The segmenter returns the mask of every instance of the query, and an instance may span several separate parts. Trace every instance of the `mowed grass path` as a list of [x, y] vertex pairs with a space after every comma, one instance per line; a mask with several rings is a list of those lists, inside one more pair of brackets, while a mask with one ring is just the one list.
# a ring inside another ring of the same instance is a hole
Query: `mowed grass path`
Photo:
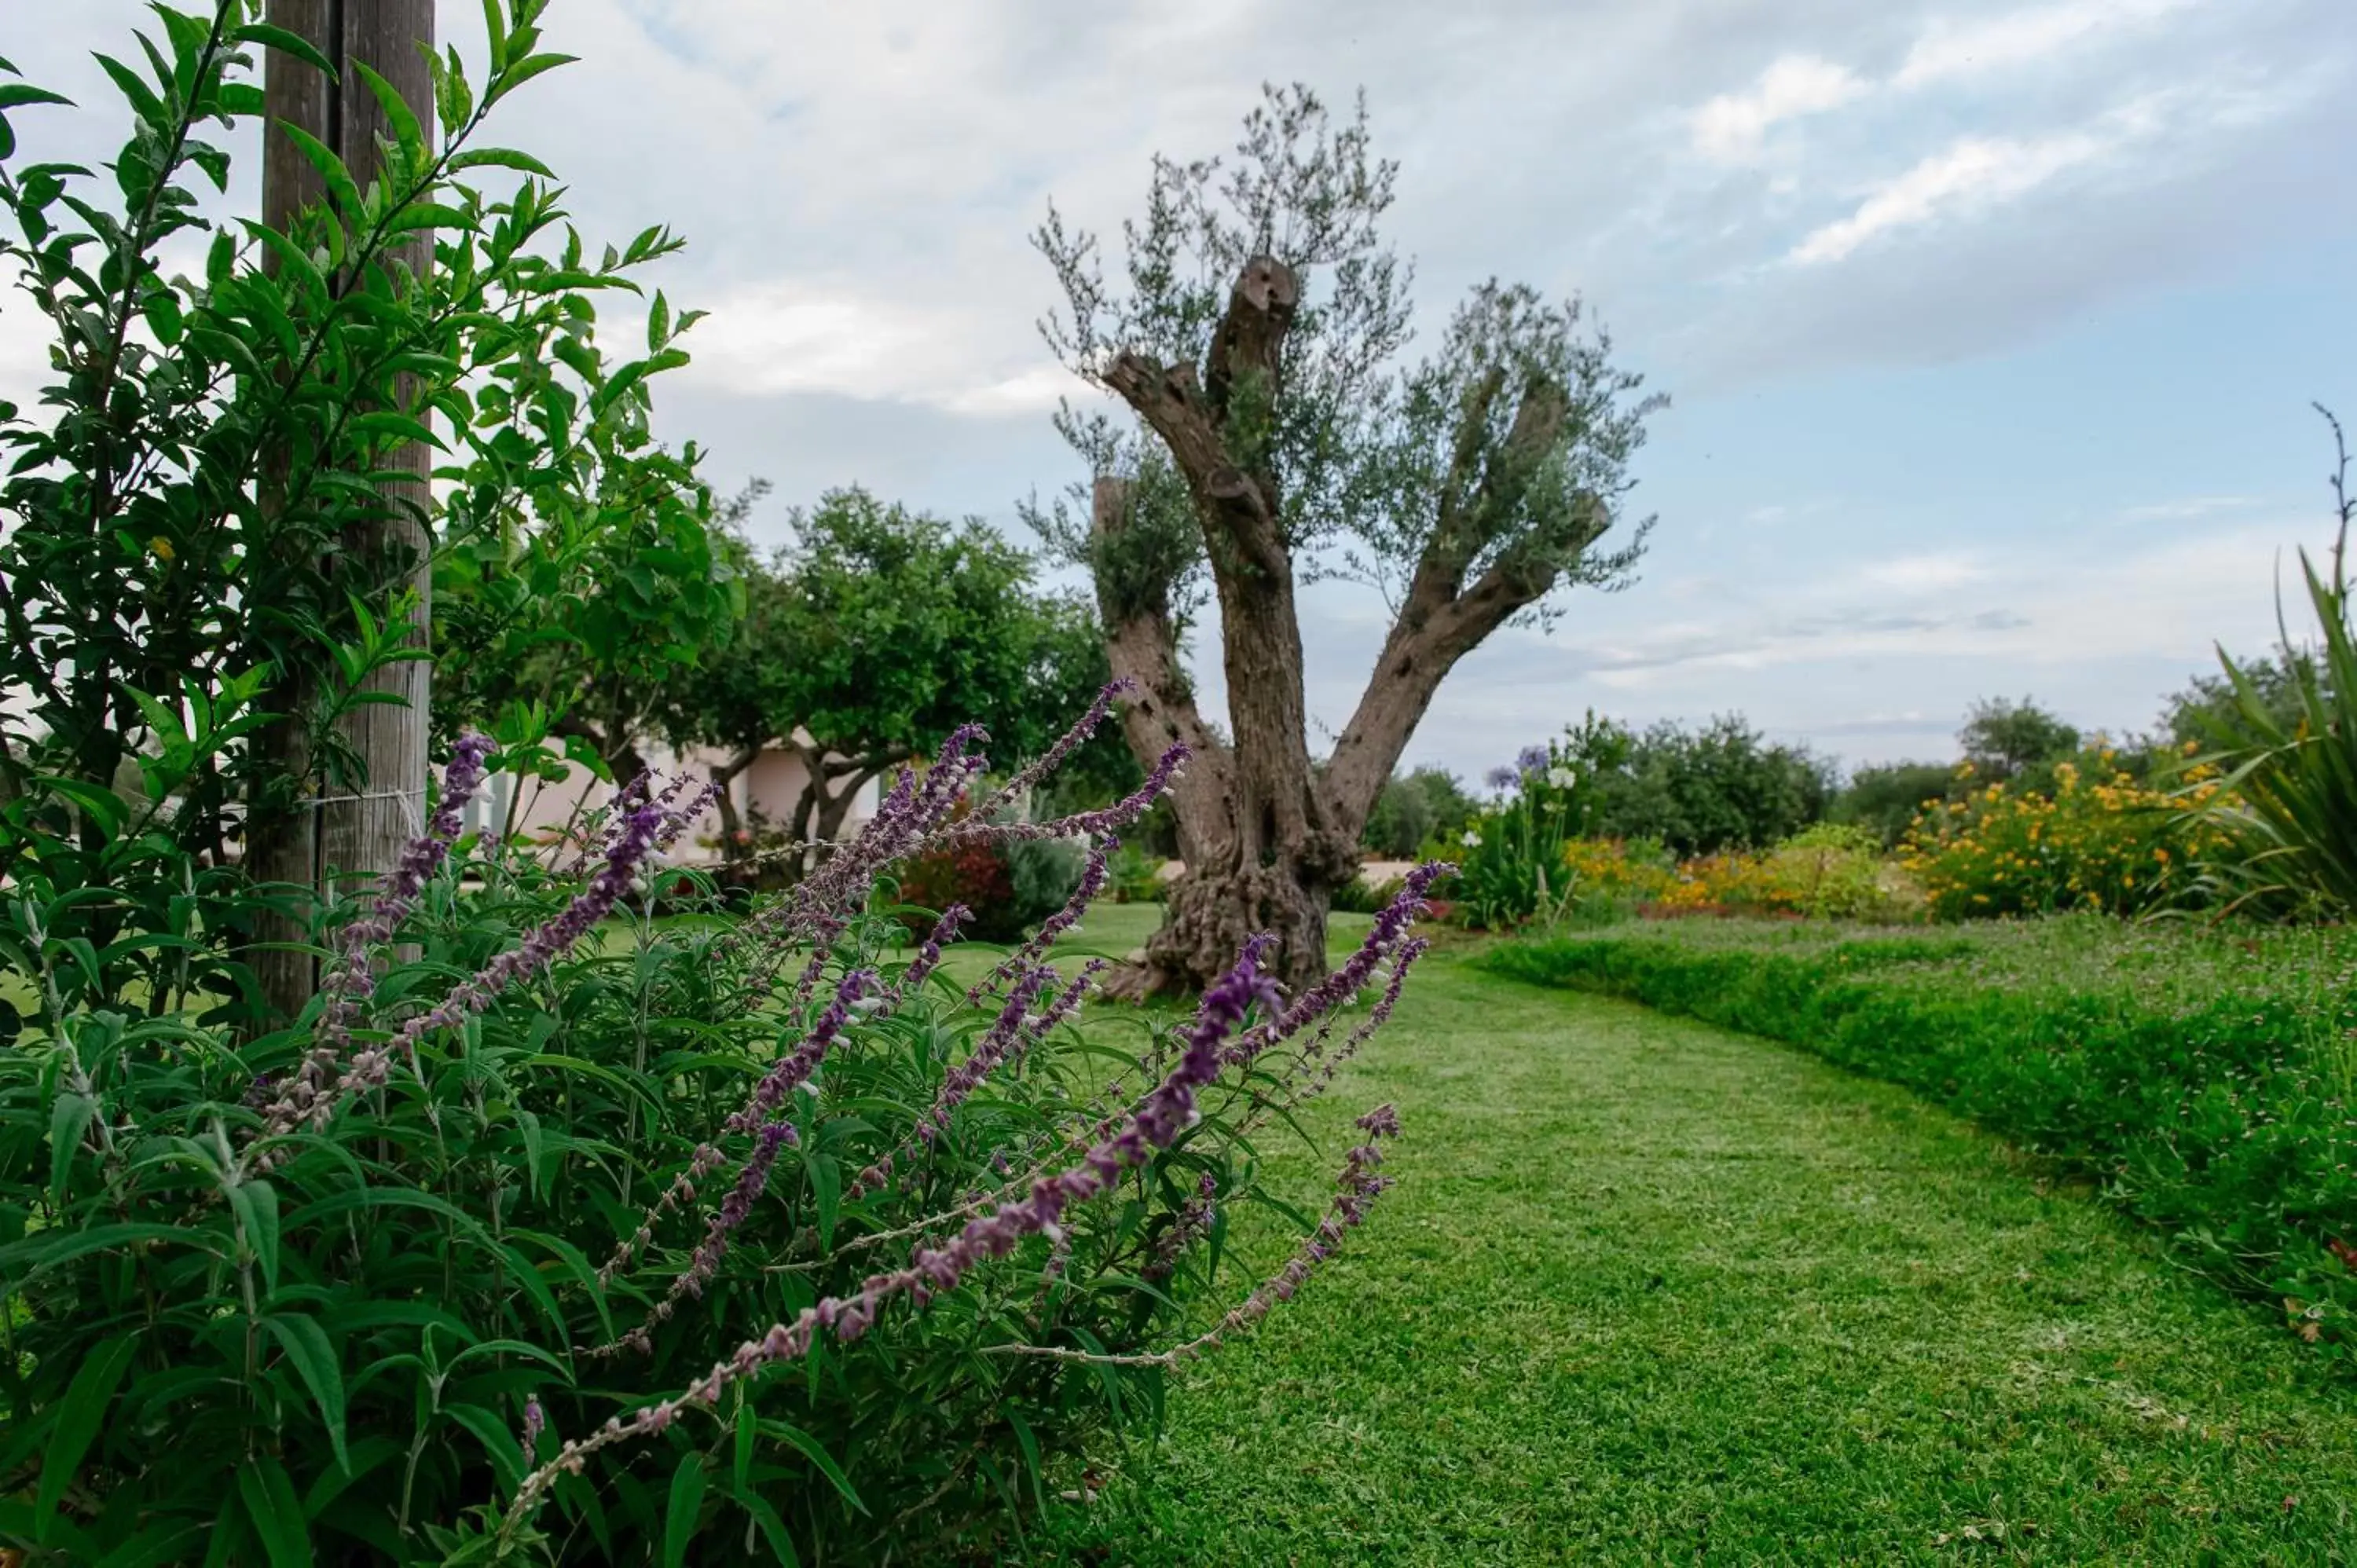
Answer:
[[[1361, 1109], [1392, 1100], [1406, 1128], [1389, 1167], [1400, 1182], [1338, 1259], [1255, 1334], [1173, 1380], [1167, 1434], [1115, 1460], [1094, 1503], [1059, 1507], [1033, 1561], [1127, 1564], [1459, 1564], [1616, 1562], [2341, 1563], [2357, 1560], [2357, 1378], [2330, 1371], [2263, 1314], [2169, 1268], [2145, 1238], [2082, 1193], [2057, 1189], [2006, 1147], [1897, 1090], [1850, 1077], [1791, 1050], [1609, 1003], [1496, 980], [1442, 952], [1421, 968], [1395, 1022], [1308, 1119], [1323, 1152], [1283, 1156], [1288, 1187], [1314, 1200]], [[1150, 909], [1093, 913], [1089, 939], [1115, 951], [1140, 938]], [[1273, 1262], [1282, 1242], [1264, 1231], [1255, 1251]]]

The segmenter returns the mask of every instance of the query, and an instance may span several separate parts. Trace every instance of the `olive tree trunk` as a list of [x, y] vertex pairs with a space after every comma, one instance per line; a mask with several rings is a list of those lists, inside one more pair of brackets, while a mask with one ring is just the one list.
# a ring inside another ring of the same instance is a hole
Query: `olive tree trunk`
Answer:
[[[1282, 942], [1282, 978], [1296, 988], [1323, 976], [1329, 895], [1358, 874], [1358, 840], [1376, 800], [1445, 675], [1463, 655], [1557, 584], [1560, 566], [1502, 556], [1468, 582], [1464, 520], [1521, 461], [1559, 443], [1569, 411], [1562, 389], [1539, 381], [1515, 388], [1493, 379], [1464, 416], [1474, 429], [1497, 397], [1518, 399], [1503, 447], [1452, 488], [1410, 576], [1407, 591], [1357, 708], [1321, 769], [1308, 750], [1294, 563], [1283, 532], [1276, 476], [1231, 443], [1230, 399], [1243, 394], [1273, 407], [1280, 389], [1283, 343], [1298, 299], [1298, 280], [1283, 263], [1262, 256], [1243, 265], [1200, 375], [1189, 364], [1164, 365], [1133, 351], [1115, 354], [1099, 378], [1157, 437], [1185, 484], [1203, 537], [1220, 606], [1232, 742], [1222, 742], [1200, 715], [1179, 660], [1168, 593], [1117, 602], [1100, 574], [1100, 605], [1112, 671], [1135, 682], [1139, 694], [1124, 714], [1125, 736], [1143, 765], [1181, 741], [1196, 755], [1173, 794], [1185, 873], [1169, 886], [1165, 924], [1148, 942], [1143, 962], [1119, 972], [1108, 989], [1131, 997], [1200, 987], [1225, 970], [1248, 935], [1267, 931]], [[1129, 526], [1135, 492], [1128, 479], [1100, 476], [1092, 495], [1092, 529], [1102, 537]], [[1469, 465], [1480, 446], [1459, 443]]]

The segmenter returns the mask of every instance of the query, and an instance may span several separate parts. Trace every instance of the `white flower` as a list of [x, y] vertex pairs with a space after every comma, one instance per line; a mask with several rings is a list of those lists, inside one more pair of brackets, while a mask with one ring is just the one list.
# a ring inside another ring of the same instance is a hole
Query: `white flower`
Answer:
[[1468, 848], [1479, 847], [1482, 842], [1480, 834], [1474, 829], [1468, 827], [1461, 835], [1461, 843]]
[[1571, 768], [1558, 765], [1550, 768], [1547, 772], [1547, 782], [1555, 789], [1569, 789], [1577, 783], [1577, 773]]

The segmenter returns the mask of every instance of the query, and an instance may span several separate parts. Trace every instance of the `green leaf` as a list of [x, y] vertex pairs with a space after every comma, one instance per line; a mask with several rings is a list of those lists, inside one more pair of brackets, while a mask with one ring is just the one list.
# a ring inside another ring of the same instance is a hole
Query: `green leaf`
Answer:
[[482, 0], [486, 28], [489, 61], [491, 73], [496, 77], [505, 67], [508, 49], [509, 35], [500, 0]]
[[1042, 1477], [1041, 1454], [1038, 1440], [1029, 1423], [1019, 1412], [1010, 1405], [1006, 1412], [1016, 1434], [1032, 1486], [1036, 1506], [1044, 1514], [1046, 1507]]
[[443, 1412], [472, 1433], [484, 1446], [499, 1476], [501, 1486], [511, 1493], [530, 1468], [517, 1436], [496, 1412], [480, 1406], [468, 1403], [455, 1403], [446, 1406]]
[[37, 104], [53, 104], [72, 106], [72, 101], [52, 91], [23, 82], [0, 83], [0, 113], [16, 107]]
[[857, 1511], [865, 1515], [868, 1509], [841, 1468], [815, 1437], [797, 1427], [782, 1422], [763, 1420], [758, 1425], [763, 1435], [787, 1444], [802, 1452], [834, 1486], [843, 1498]]
[[740, 1384], [738, 1407], [734, 1432], [733, 1484], [737, 1491], [743, 1492], [748, 1487], [750, 1469], [756, 1449], [757, 1420], [748, 1391]]
[[346, 427], [351, 435], [361, 437], [393, 436], [398, 442], [421, 444], [438, 451], [447, 451], [447, 447], [427, 424], [411, 414], [393, 410], [376, 410], [353, 416]]
[[702, 1455], [692, 1453], [683, 1458], [671, 1482], [664, 1528], [664, 1561], [667, 1568], [683, 1568], [694, 1536], [706, 1481]]
[[538, 76], [556, 68], [574, 62], [578, 57], [562, 54], [550, 53], [533, 56], [516, 63], [494, 81], [485, 99], [486, 107]]
[[276, 1459], [265, 1454], [249, 1457], [238, 1469], [238, 1487], [249, 1521], [262, 1541], [272, 1568], [308, 1568], [314, 1560], [306, 1518], [290, 1477]]
[[277, 128], [294, 142], [318, 173], [336, 209], [347, 220], [358, 222], [365, 209], [360, 191], [345, 162], [330, 148], [299, 126], [281, 121]]
[[351, 63], [378, 102], [399, 146], [414, 159], [422, 161], [425, 151], [425, 134], [415, 113], [398, 90], [365, 62], [355, 59]]
[[82, 1362], [67, 1391], [41, 1466], [39, 1488], [35, 1506], [36, 1528], [46, 1543], [48, 1524], [102, 1427], [107, 1408], [132, 1360], [136, 1340], [127, 1336], [110, 1339]]
[[547, 1317], [559, 1340], [567, 1340], [571, 1337], [570, 1327], [545, 1280], [535, 1266], [512, 1246], [502, 1241], [496, 1244], [517, 1275], [518, 1282]]
[[615, 1328], [603, 1287], [597, 1280], [596, 1269], [587, 1257], [576, 1245], [562, 1238], [517, 1227], [507, 1233], [517, 1240], [526, 1240], [548, 1250], [588, 1293], [608, 1338], [613, 1338]]
[[453, 174], [479, 167], [502, 167], [552, 180], [556, 177], [553, 171], [540, 160], [521, 151], [503, 148], [477, 148], [460, 152], [448, 159], [447, 167]]
[[799, 1559], [787, 1529], [772, 1505], [747, 1486], [739, 1485], [732, 1490], [731, 1497], [754, 1520], [768, 1541], [778, 1562], [789, 1568], [800, 1568]]
[[51, 1114], [50, 1135], [52, 1146], [50, 1191], [52, 1206], [62, 1209], [75, 1156], [82, 1138], [98, 1110], [96, 1102], [88, 1096], [70, 1092], [59, 1094]]
[[811, 1157], [806, 1163], [815, 1199], [817, 1227], [822, 1252], [830, 1249], [840, 1204], [841, 1175], [839, 1164], [832, 1155], [819, 1154]]
[[35, 783], [64, 798], [97, 821], [110, 839], [118, 836], [127, 822], [128, 808], [119, 796], [111, 791], [81, 780], [45, 775], [36, 777]]
[[340, 76], [336, 63], [306, 38], [285, 28], [265, 23], [256, 23], [243, 27], [233, 35], [235, 41], [243, 44], [255, 44], [288, 54], [311, 65], [332, 80]]
[[228, 1188], [229, 1199], [243, 1228], [246, 1240], [263, 1271], [267, 1290], [276, 1291], [280, 1247], [279, 1211], [275, 1189], [264, 1179], [247, 1179]]
[[278, 1339], [312, 1395], [328, 1427], [330, 1444], [339, 1465], [350, 1464], [345, 1437], [345, 1390], [339, 1362], [325, 1330], [312, 1318], [299, 1314], [278, 1314], [264, 1319], [264, 1326]]
[[520, 1108], [516, 1112], [517, 1127], [525, 1154], [530, 1191], [536, 1199], [544, 1193], [545, 1143], [540, 1120], [533, 1111]]
[[[90, 1253], [142, 1241], [176, 1241], [220, 1253], [222, 1239], [218, 1232], [148, 1222], [120, 1222], [67, 1233], [45, 1232], [0, 1248], [0, 1275], [19, 1290], [43, 1273]], [[21, 1276], [12, 1276], [8, 1271], [20, 1262], [30, 1265]]]

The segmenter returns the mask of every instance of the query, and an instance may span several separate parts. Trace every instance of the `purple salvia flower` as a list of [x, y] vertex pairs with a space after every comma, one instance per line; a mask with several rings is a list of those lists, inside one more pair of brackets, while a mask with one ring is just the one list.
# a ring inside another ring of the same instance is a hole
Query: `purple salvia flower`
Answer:
[[1279, 1272], [1264, 1282], [1245, 1301], [1225, 1315], [1217, 1326], [1194, 1339], [1146, 1359], [1173, 1366], [1221, 1343], [1224, 1337], [1247, 1329], [1267, 1315], [1276, 1303], [1291, 1300], [1316, 1267], [1332, 1255], [1349, 1230], [1361, 1226], [1374, 1200], [1392, 1185], [1390, 1179], [1375, 1174], [1383, 1160], [1380, 1140], [1398, 1136], [1399, 1124], [1394, 1109], [1386, 1103], [1359, 1118], [1357, 1124], [1367, 1135], [1367, 1142], [1350, 1150], [1337, 1183], [1337, 1195], [1326, 1216]]
[[546, 1417], [536, 1394], [530, 1394], [525, 1402], [521, 1449], [528, 1460], [536, 1458], [539, 1439], [546, 1429]]
[[780, 1119], [765, 1124], [756, 1135], [754, 1150], [740, 1171], [738, 1179], [707, 1224], [706, 1237], [692, 1257], [690, 1269], [675, 1281], [668, 1295], [674, 1300], [683, 1292], [698, 1294], [714, 1273], [734, 1232], [742, 1225], [765, 1188], [780, 1147], [799, 1141], [791, 1123]]
[[1041, 757], [1014, 776], [979, 809], [979, 814], [992, 816], [1050, 774], [1099, 727], [1119, 697], [1134, 694], [1137, 684], [1134, 678], [1123, 677], [1105, 685], [1084, 715], [1052, 744]]
[[602, 1288], [628, 1263], [638, 1250], [652, 1243], [654, 1223], [681, 1204], [694, 1201], [695, 1183], [725, 1162], [726, 1155], [716, 1146], [705, 1143], [696, 1147], [686, 1168], [643, 1214], [638, 1229], [622, 1241], [597, 1272], [597, 1282]]
[[952, 941], [971, 912], [963, 904], [952, 903], [942, 914], [918, 953], [891, 988], [895, 1002], [916, 993], [939, 964], [945, 946]]
[[[647, 1348], [651, 1322], [668, 1319], [680, 1294], [699, 1293], [725, 1252], [728, 1241], [763, 1190], [780, 1147], [797, 1139], [790, 1122], [773, 1112], [796, 1089], [806, 1086], [862, 1000], [877, 991], [874, 972], [859, 969], [845, 974], [830, 1006], [794, 1049], [776, 1058], [743, 1104], [723, 1125], [726, 1133], [753, 1133], [756, 1145], [722, 1204], [707, 1222], [705, 1237], [692, 1258], [689, 1269], [675, 1280], [646, 1324], [619, 1340], [598, 1348], [598, 1355]], [[653, 1220], [678, 1192], [693, 1193], [693, 1181], [721, 1163], [715, 1150], [710, 1159], [703, 1147], [689, 1169], [642, 1219], [639, 1230], [623, 1241], [599, 1274], [602, 1283], [651, 1240]]]
[[314, 1125], [323, 1125], [344, 1097], [382, 1085], [389, 1076], [390, 1061], [397, 1052], [414, 1059], [416, 1043], [436, 1029], [457, 1026], [483, 1010], [507, 986], [544, 968], [576, 943], [615, 908], [630, 886], [639, 866], [668, 828], [676, 832], [664, 807], [651, 801], [632, 811], [626, 829], [607, 852], [605, 862], [587, 887], [554, 918], [529, 934], [519, 946], [500, 954], [429, 1011], [405, 1021], [389, 1042], [357, 1052], [329, 1095], [322, 1095], [311, 1108]]
[[1200, 1176], [1196, 1196], [1181, 1208], [1172, 1222], [1157, 1240], [1151, 1260], [1140, 1272], [1144, 1279], [1157, 1283], [1169, 1277], [1181, 1255], [1198, 1238], [1209, 1231], [1216, 1217], [1217, 1181], [1212, 1173], [1207, 1170]]
[[724, 1130], [732, 1133], [751, 1133], [760, 1126], [789, 1093], [807, 1083], [852, 1015], [854, 1005], [877, 988], [877, 976], [868, 970], [854, 970], [843, 977], [832, 1004], [795, 1049], [776, 1058], [748, 1097], [746, 1104], [727, 1119]]
[[1065, 932], [1073, 928], [1110, 879], [1109, 860], [1121, 841], [1109, 835], [1091, 852], [1074, 891], [1063, 906], [1042, 923], [1038, 932], [969, 990], [965, 999], [968, 1007], [979, 1006], [984, 996], [1015, 972], [1042, 957]]
[[[852, 1202], [888, 1183], [901, 1162], [912, 1156], [920, 1142], [929, 1145], [947, 1128], [955, 1111], [997, 1068], [1019, 1057], [1062, 1015], [1052, 1008], [1038, 1021], [1027, 1016], [1039, 993], [1059, 977], [1053, 969], [1042, 965], [1027, 972], [1012, 990], [996, 1021], [962, 1062], [949, 1069], [931, 1108], [918, 1119], [912, 1132], [900, 1144], [862, 1171], [844, 1196]], [[1089, 983], [1086, 975], [1071, 988], [1075, 994]]]
[[1406, 939], [1415, 921], [1429, 908], [1427, 895], [1435, 880], [1454, 867], [1434, 861], [1417, 866], [1409, 874], [1399, 894], [1378, 915], [1371, 931], [1350, 959], [1305, 992], [1278, 1016], [1234, 1043], [1231, 1049], [1231, 1061], [1246, 1061], [1329, 1014], [1360, 992], [1370, 982], [1383, 959]]
[[954, 825], [941, 836], [944, 846], [967, 843], [1089, 837], [1120, 832], [1144, 815], [1180, 772], [1192, 752], [1180, 743], [1166, 750], [1140, 789], [1112, 806], [1040, 823], [995, 822], [974, 816]]
[[494, 744], [489, 736], [472, 733], [461, 737], [446, 769], [437, 805], [424, 832], [406, 844], [390, 877], [361, 915], [347, 924], [340, 935], [339, 957], [320, 986], [325, 1004], [317, 1022], [315, 1042], [294, 1076], [277, 1090], [265, 1112], [262, 1137], [282, 1135], [308, 1122], [324, 1123], [323, 1107], [333, 1106], [328, 1092], [352, 1044], [351, 1032], [375, 984], [371, 955], [374, 946], [391, 939], [412, 912], [426, 884], [442, 865], [462, 829], [466, 807], [481, 785]]
[[[1256, 1005], [1272, 1010], [1279, 1004], [1273, 982], [1260, 968], [1275, 940], [1265, 934], [1251, 939], [1237, 964], [1205, 993], [1178, 1061], [1123, 1128], [1064, 1171], [1035, 1182], [1028, 1197], [971, 1220], [945, 1246], [920, 1249], [903, 1269], [871, 1275], [849, 1296], [830, 1296], [740, 1346], [729, 1359], [716, 1363], [707, 1376], [672, 1399], [640, 1408], [629, 1423], [611, 1422], [592, 1437], [566, 1444], [556, 1460], [530, 1473], [519, 1487], [506, 1518], [511, 1523], [530, 1512], [556, 1475], [578, 1468], [590, 1454], [622, 1440], [662, 1433], [692, 1403], [714, 1403], [730, 1385], [773, 1363], [800, 1359], [823, 1330], [846, 1344], [861, 1337], [890, 1300], [906, 1294], [919, 1307], [957, 1286], [966, 1273], [988, 1260], [1006, 1257], [1028, 1234], [1062, 1235], [1060, 1218], [1069, 1208], [1102, 1196], [1129, 1170], [1176, 1141], [1197, 1118], [1196, 1097], [1221, 1071], [1223, 1044]], [[645, 1344], [643, 1328], [631, 1339]]]

